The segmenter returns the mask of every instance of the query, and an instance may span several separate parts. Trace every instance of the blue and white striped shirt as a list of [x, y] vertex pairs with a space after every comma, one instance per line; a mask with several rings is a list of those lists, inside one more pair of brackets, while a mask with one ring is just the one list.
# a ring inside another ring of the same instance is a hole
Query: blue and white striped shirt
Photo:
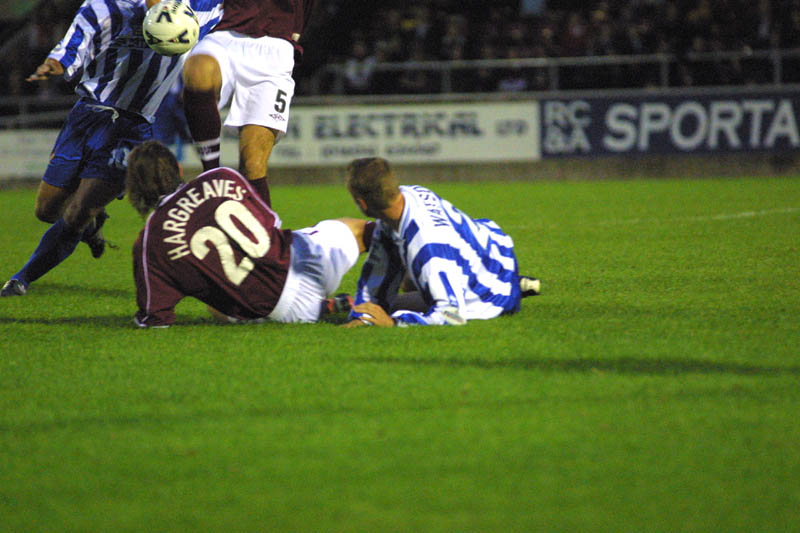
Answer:
[[[363, 267], [354, 303], [374, 302], [386, 308], [392, 308], [405, 272], [419, 290], [429, 308], [424, 312], [399, 309], [391, 314], [399, 325], [421, 324], [427, 325], [459, 324], [472, 319], [488, 319], [519, 310], [521, 297], [517, 262], [513, 249], [513, 240], [495, 223], [486, 219], [473, 219], [431, 191], [421, 186], [400, 186], [405, 204], [398, 231], [378, 220], [367, 260]], [[360, 314], [353, 312], [350, 318], [357, 318]]]
[[[67, 33], [48, 56], [57, 60], [65, 67], [64, 77], [69, 81], [77, 81], [76, 93], [105, 105], [141, 114], [150, 122], [164, 97], [179, 75], [186, 55], [168, 57], [157, 54], [147, 46], [142, 34], [142, 23], [147, 9], [145, 0], [85, 0], [79, 9]], [[188, 4], [194, 9], [201, 25], [199, 39], [204, 36], [220, 21], [222, 14], [222, 0], [188, 0]]]

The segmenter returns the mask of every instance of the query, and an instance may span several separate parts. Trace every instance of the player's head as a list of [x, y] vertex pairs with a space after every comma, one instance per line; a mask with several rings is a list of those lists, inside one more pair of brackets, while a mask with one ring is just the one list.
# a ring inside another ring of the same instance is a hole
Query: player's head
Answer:
[[161, 196], [173, 192], [182, 182], [182, 170], [176, 158], [166, 146], [157, 141], [146, 141], [135, 148], [129, 155], [126, 176], [126, 186], [128, 198], [135, 209], [143, 216], [156, 207]]
[[362, 158], [352, 161], [347, 168], [346, 179], [346, 184], [349, 192], [361, 209], [367, 216], [379, 218], [381, 213], [388, 208], [400, 193], [398, 180], [396, 174], [390, 166], [388, 161], [382, 158]]

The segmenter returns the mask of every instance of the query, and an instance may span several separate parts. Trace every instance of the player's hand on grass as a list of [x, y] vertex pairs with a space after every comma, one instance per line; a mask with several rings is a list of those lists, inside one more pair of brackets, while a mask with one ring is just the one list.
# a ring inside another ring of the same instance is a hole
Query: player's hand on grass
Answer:
[[49, 57], [40, 65], [39, 65], [34, 73], [27, 77], [25, 81], [30, 82], [45, 80], [52, 76], [61, 76], [64, 72], [64, 66], [58, 61]]
[[353, 310], [362, 314], [360, 321], [368, 323], [372, 325], [384, 327], [390, 327], [395, 325], [394, 320], [386, 312], [383, 308], [376, 304], [372, 303], [363, 303], [354, 307]]

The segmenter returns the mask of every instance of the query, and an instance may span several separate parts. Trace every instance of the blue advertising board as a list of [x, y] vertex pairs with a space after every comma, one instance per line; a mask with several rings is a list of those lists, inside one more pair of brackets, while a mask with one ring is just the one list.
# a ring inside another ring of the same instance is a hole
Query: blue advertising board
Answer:
[[800, 149], [800, 133], [798, 129], [798, 112], [800, 108], [800, 95], [793, 90], [768, 92], [741, 92], [721, 95], [712, 93], [684, 95], [638, 95], [609, 98], [605, 97], [550, 99], [541, 100], [540, 131], [542, 157], [556, 157], [590, 155], [677, 154], [769, 151], [780, 152]]

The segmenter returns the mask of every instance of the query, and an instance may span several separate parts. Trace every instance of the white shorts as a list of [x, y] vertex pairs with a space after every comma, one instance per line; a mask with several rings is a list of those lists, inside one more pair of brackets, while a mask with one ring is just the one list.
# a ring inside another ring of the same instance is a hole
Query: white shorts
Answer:
[[268, 318], [280, 322], [316, 322], [320, 317], [323, 301], [337, 289], [343, 277], [357, 262], [359, 255], [359, 248], [355, 237], [350, 229], [345, 223], [335, 220], [325, 220], [312, 227], [293, 231], [293, 237], [291, 245], [291, 264], [284, 287], [278, 302]]
[[219, 103], [220, 110], [230, 103], [230, 110], [224, 122], [225, 126], [238, 127], [251, 124], [264, 126], [285, 134], [289, 118], [289, 111], [295, 85], [292, 75], [294, 64], [294, 46], [284, 39], [269, 37], [254, 38], [232, 31], [211, 32], [191, 50], [190, 55], [210, 55], [218, 61], [222, 76], [222, 84]]

